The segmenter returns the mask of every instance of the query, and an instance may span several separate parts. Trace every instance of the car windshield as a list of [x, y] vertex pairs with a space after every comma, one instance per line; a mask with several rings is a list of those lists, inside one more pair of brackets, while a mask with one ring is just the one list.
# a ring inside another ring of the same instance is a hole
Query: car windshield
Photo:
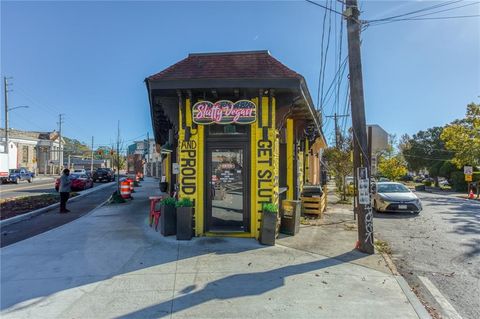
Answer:
[[408, 188], [401, 184], [378, 184], [377, 191], [379, 193], [401, 193], [410, 192], [410, 190]]
[[70, 174], [70, 178], [72, 179], [83, 178], [81, 177], [86, 175], [76, 174]]
[[10, 173], [20, 173], [20, 170], [16, 169], [12, 169], [11, 168]]

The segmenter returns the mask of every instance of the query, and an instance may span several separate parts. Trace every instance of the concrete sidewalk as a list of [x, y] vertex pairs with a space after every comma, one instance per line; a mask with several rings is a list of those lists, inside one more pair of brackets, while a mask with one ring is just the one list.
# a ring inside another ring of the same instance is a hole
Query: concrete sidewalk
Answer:
[[158, 193], [158, 184], [152, 179], [146, 179], [133, 195], [135, 199], [125, 204], [103, 206], [82, 218], [51, 231], [1, 249], [1, 318], [269, 318], [419, 318], [396, 279], [384, 265], [371, 266], [362, 260], [370, 258], [351, 249], [341, 252], [329, 251], [335, 256], [325, 256], [311, 243], [307, 249], [300, 244], [308, 233], [304, 227], [299, 236], [281, 239], [276, 247], [266, 247], [251, 239], [225, 238], [196, 238], [192, 241], [180, 242], [171, 237], [164, 238], [147, 225], [148, 197]]

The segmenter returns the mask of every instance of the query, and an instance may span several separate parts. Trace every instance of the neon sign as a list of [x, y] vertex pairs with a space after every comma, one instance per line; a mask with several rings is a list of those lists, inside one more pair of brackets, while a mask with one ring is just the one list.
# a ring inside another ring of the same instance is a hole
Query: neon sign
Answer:
[[213, 124], [248, 124], [256, 122], [256, 105], [252, 101], [246, 100], [240, 100], [234, 103], [228, 100], [222, 100], [214, 103], [207, 101], [198, 102], [192, 107], [193, 121], [195, 123], [204, 125]]

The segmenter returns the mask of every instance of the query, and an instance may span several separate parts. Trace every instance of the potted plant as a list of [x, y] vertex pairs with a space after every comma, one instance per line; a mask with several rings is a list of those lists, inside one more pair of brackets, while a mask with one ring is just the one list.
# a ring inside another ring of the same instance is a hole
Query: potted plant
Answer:
[[193, 202], [188, 198], [181, 198], [176, 204], [177, 209], [176, 214], [177, 212], [177, 217], [176, 232], [177, 240], [190, 240], [192, 237], [192, 232], [193, 206]]
[[159, 183], [160, 191], [163, 193], [167, 192], [168, 186], [168, 182], [161, 182]]
[[176, 200], [171, 197], [167, 197], [161, 201], [161, 213], [160, 217], [161, 223], [161, 234], [165, 236], [176, 235]]
[[264, 204], [262, 208], [263, 212], [262, 216], [260, 234], [260, 243], [266, 245], [275, 245], [275, 240], [277, 236], [278, 211], [278, 206], [272, 203], [267, 203], [269, 204]]

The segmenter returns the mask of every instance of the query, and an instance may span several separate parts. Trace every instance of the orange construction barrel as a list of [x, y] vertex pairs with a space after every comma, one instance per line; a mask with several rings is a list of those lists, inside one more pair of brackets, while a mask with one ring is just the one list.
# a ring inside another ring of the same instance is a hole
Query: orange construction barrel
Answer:
[[130, 178], [127, 179], [127, 180], [129, 183], [130, 188], [130, 192], [133, 193], [134, 191], [134, 180]]
[[127, 199], [131, 197], [131, 193], [130, 184], [128, 181], [122, 181], [120, 185], [120, 193], [122, 197], [122, 198]]

